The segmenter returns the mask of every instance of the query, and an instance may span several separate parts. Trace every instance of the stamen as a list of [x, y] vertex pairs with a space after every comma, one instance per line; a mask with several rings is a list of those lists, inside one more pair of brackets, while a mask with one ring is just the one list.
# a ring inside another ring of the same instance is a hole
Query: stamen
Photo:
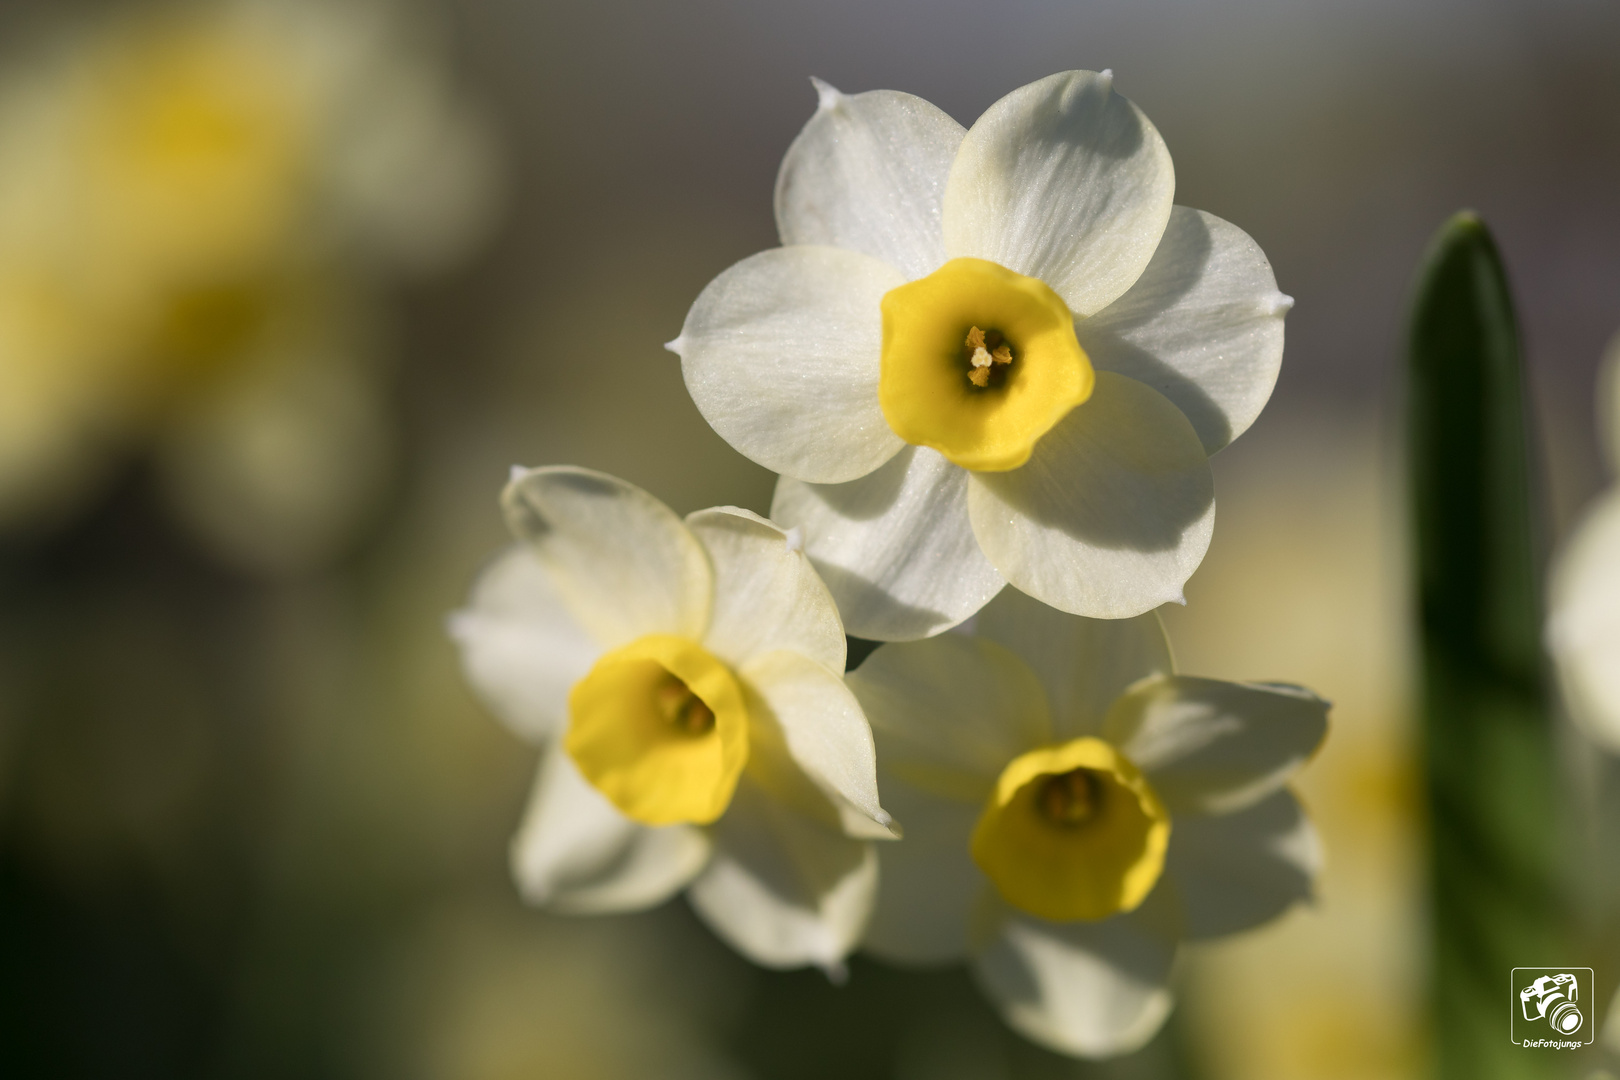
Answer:
[[657, 689], [657, 702], [659, 713], [671, 724], [687, 734], [702, 735], [712, 730], [715, 724], [714, 712], [682, 682], [676, 678], [672, 677]]
[[1036, 794], [1036, 804], [1043, 817], [1054, 824], [1071, 827], [1081, 825], [1095, 817], [1099, 811], [1102, 795], [1102, 785], [1093, 771], [1080, 767], [1065, 773], [1049, 776], [1043, 780]]
[[988, 386], [993, 365], [1010, 365], [1013, 358], [1010, 348], [996, 331], [987, 332], [976, 326], [971, 326], [964, 342], [965, 347], [972, 350], [969, 360], [968, 379], [975, 387], [984, 388]]

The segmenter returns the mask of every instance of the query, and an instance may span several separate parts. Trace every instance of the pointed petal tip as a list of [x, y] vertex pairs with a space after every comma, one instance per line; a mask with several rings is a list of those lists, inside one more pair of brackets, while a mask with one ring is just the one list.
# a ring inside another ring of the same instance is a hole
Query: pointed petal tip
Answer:
[[784, 536], [786, 547], [789, 552], [803, 551], [803, 534], [801, 528], [797, 526], [793, 526], [785, 531]]
[[672, 353], [678, 356], [683, 356], [683, 350], [685, 346], [685, 339], [684, 333], [663, 344], [663, 348]]
[[1106, 68], [1098, 73], [1098, 81], [1103, 89], [1112, 91], [1114, 78], [1113, 68]]
[[1264, 301], [1266, 314], [1274, 316], [1281, 316], [1286, 314], [1293, 308], [1295, 301], [1293, 297], [1280, 292], [1275, 292]]
[[818, 97], [818, 111], [829, 111], [835, 108], [844, 100], [846, 95], [825, 81], [812, 76], [811, 81]]
[[904, 827], [885, 811], [880, 810], [879, 815], [876, 819], [881, 826], [886, 829], [892, 838], [896, 840], [904, 839]]
[[1170, 602], [1184, 607], [1187, 606], [1187, 601], [1184, 593], [1178, 593], [1177, 595], [1171, 598]]
[[514, 464], [509, 467], [508, 479], [508, 483], [516, 483], [526, 475], [529, 470], [524, 466], [518, 464]]
[[820, 962], [816, 965], [820, 968], [831, 984], [841, 987], [847, 983], [849, 975], [848, 964], [842, 959]]

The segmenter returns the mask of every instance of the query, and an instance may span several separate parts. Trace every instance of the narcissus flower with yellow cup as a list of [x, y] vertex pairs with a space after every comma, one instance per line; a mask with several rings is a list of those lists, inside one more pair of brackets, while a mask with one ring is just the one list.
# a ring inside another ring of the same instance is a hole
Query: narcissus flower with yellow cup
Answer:
[[493, 206], [494, 162], [489, 134], [431, 54], [417, 47], [400, 10], [368, 0], [201, 0], [111, 14], [65, 26], [7, 69], [0, 83], [0, 527], [31, 524], [73, 508], [131, 449], [153, 447], [160, 484], [187, 523], [229, 560], [272, 569], [306, 566], [332, 554], [376, 502], [391, 459], [392, 425], [381, 393], [378, 288], [389, 277], [448, 266], [481, 237]]
[[1319, 841], [1285, 781], [1325, 737], [1327, 704], [1306, 690], [1284, 685], [1231, 683], [1176, 675], [1156, 614], [1121, 620], [1092, 620], [1060, 613], [1009, 589], [980, 612], [971, 631], [882, 646], [846, 678], [875, 731], [885, 801], [906, 824], [906, 840], [879, 848], [879, 897], [863, 946], [882, 959], [913, 966], [967, 961], [983, 991], [1016, 1030], [1051, 1049], [1083, 1058], [1131, 1052], [1152, 1037], [1172, 1008], [1168, 979], [1179, 942], [1222, 936], [1263, 924], [1310, 895], [1320, 861]]
[[[1572, 716], [1591, 737], [1614, 752], [1620, 753], [1620, 485], [1613, 485], [1594, 501], [1556, 559], [1550, 577], [1547, 643], [1558, 670], [1566, 704]], [[1618, 335], [1609, 345], [1598, 383], [1599, 424], [1610, 471], [1620, 477], [1620, 339]]]
[[1091, 618], [1131, 617], [1176, 599], [1208, 547], [1215, 509], [1208, 459], [1250, 425], [1271, 394], [1282, 358], [1284, 297], [1259, 246], [1238, 228], [1207, 213], [1173, 205], [1174, 173], [1164, 142], [1140, 109], [1114, 91], [1110, 72], [1070, 71], [1026, 85], [993, 104], [968, 131], [923, 99], [889, 90], [847, 95], [817, 81], [820, 105], [782, 161], [774, 202], [782, 247], [752, 256], [719, 275], [697, 299], [671, 349], [681, 356], [686, 385], [703, 416], [734, 448], [781, 475], [771, 516], [804, 531], [806, 549], [836, 596], [851, 634], [881, 641], [923, 638], [963, 621], [1009, 583], [1052, 606]]
[[759, 964], [776, 967], [815, 965], [836, 973], [858, 939], [870, 912], [877, 870], [871, 839], [890, 839], [898, 832], [878, 801], [872, 736], [858, 704], [844, 682], [845, 636], [834, 602], [791, 535], [747, 510], [715, 507], [681, 518], [644, 491], [613, 477], [570, 466], [516, 471], [502, 498], [508, 523], [519, 540], [483, 572], [468, 604], [450, 623], [470, 682], [511, 729], [545, 747], [530, 806], [512, 847], [512, 870], [527, 900], [562, 913], [616, 912], [652, 907], [685, 888], [692, 905], [718, 935]]

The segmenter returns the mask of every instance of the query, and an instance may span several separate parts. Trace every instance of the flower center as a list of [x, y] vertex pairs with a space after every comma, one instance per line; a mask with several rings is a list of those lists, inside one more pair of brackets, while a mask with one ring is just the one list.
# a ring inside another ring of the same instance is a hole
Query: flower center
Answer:
[[664, 719], [679, 731], [692, 736], [700, 736], [708, 733], [714, 728], [716, 720], [714, 712], [683, 682], [677, 676], [669, 675], [656, 691], [655, 696], [657, 707]]
[[891, 290], [882, 299], [883, 333], [879, 388], [879, 402], [889, 426], [906, 442], [935, 449], [955, 464], [974, 471], [1005, 471], [1023, 466], [1037, 441], [1092, 392], [1094, 372], [1076, 337], [1072, 313], [1057, 294], [1044, 283], [986, 260], [958, 257], [926, 277]]
[[1138, 768], [1102, 739], [1087, 737], [1022, 754], [1006, 767], [972, 834], [970, 849], [974, 860], [1010, 904], [1037, 916], [1054, 921], [1099, 920], [1138, 907], [1161, 876], [1170, 830], [1168, 813]]
[[999, 330], [984, 331], [974, 325], [969, 330], [963, 346], [968, 362], [968, 379], [973, 386], [984, 389], [989, 387], [993, 378], [1005, 378], [1007, 366], [1011, 365], [1013, 358], [1010, 347]]
[[673, 635], [648, 635], [603, 656], [569, 694], [569, 726], [563, 744], [584, 777], [625, 815], [643, 824], [706, 823], [716, 820], [728, 806], [748, 755], [748, 718], [743, 694], [730, 669], [696, 643]]
[[1040, 781], [1035, 796], [1035, 804], [1047, 821], [1062, 826], [1078, 826], [1089, 822], [1098, 814], [1103, 793], [1102, 781], [1096, 773], [1083, 767], [1065, 773], [1046, 777]]

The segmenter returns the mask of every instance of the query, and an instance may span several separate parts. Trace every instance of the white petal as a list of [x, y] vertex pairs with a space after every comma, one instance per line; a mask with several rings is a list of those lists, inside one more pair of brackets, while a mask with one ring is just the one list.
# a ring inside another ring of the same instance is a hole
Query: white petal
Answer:
[[1145, 774], [1172, 813], [1226, 813], [1251, 804], [1279, 789], [1290, 774], [1312, 755], [1325, 737], [1329, 704], [1307, 690], [1293, 686], [1233, 683], [1185, 676], [1171, 676], [1142, 683], [1118, 701], [1107, 718], [1107, 735]]
[[1591, 736], [1620, 752], [1620, 491], [1610, 491], [1587, 513], [1555, 565], [1551, 578], [1547, 641], [1558, 668], [1569, 710]]
[[857, 837], [889, 839], [896, 834], [891, 817], [879, 804], [873, 736], [857, 700], [838, 674], [806, 657], [783, 650], [756, 656], [738, 671], [749, 691], [750, 735], [750, 769], [771, 789], [779, 787], [764, 777], [783, 778], [786, 787], [794, 786], [794, 774], [805, 776], [836, 809], [838, 826]]
[[517, 473], [503, 492], [502, 502], [511, 531], [530, 545], [547, 569], [571, 614], [606, 649], [647, 634], [668, 632], [700, 640], [708, 622], [713, 578], [705, 551], [673, 511], [641, 489], [607, 474], [570, 466], [554, 466]]
[[846, 659], [846, 638], [833, 598], [802, 551], [790, 548], [785, 530], [749, 511], [733, 507], [721, 507], [696, 512], [685, 519], [688, 527], [708, 551], [714, 574], [714, 596], [705, 647], [732, 666], [739, 667], [751, 657], [778, 649], [788, 649], [841, 673]]
[[1171, 159], [1158, 132], [1135, 105], [1112, 91], [1112, 76], [1082, 71], [1059, 73], [1017, 89], [990, 107], [964, 136], [945, 191], [943, 226], [947, 255], [985, 258], [1051, 285], [1077, 315], [1092, 315], [1124, 294], [1148, 266], [1170, 215], [1175, 189]]
[[1125, 295], [1091, 317], [1076, 321], [1077, 338], [1096, 368], [1125, 374], [1158, 390], [1184, 412], [1198, 432], [1207, 453], [1215, 454], [1249, 427], [1268, 401], [1280, 370], [1284, 341], [1284, 317], [1293, 301], [1277, 291], [1273, 270], [1259, 246], [1241, 229], [1213, 215], [1177, 205], [1149, 267]]
[[884, 773], [883, 786], [886, 801], [906, 827], [902, 842], [875, 845], [879, 868], [877, 900], [861, 946], [888, 961], [912, 964], [944, 963], [965, 958], [970, 950], [974, 913], [990, 885], [971, 857], [970, 838], [983, 804], [940, 798]]
[[895, 776], [918, 788], [980, 808], [1006, 764], [1021, 753], [1051, 741], [1051, 723], [1042, 688], [1034, 673], [1009, 651], [991, 642], [961, 634], [949, 634], [920, 641], [890, 644], [880, 648], [846, 678], [871, 724], [884, 776]]
[[908, 640], [936, 634], [967, 619], [999, 591], [1005, 583], [981, 551], [968, 517], [967, 473], [930, 449], [907, 446], [882, 468], [858, 480], [841, 485], [812, 485], [784, 477], [778, 482], [770, 514], [774, 520], [802, 530], [805, 550], [835, 597], [848, 634], [873, 640]]
[[830, 245], [863, 252], [901, 270], [909, 280], [925, 276], [945, 261], [940, 212], [947, 177], [964, 133], [963, 127], [927, 100], [886, 89], [846, 96], [818, 79], [819, 108], [786, 153], [777, 181], [775, 201], [777, 226], [783, 243]]
[[1035, 671], [1043, 684], [1052, 713], [1055, 740], [1064, 741], [1082, 736], [1100, 734], [1109, 708], [1128, 686], [1147, 676], [1172, 672], [1170, 647], [1156, 612], [1126, 619], [1100, 620], [1071, 615], [1047, 606], [1017, 589], [1007, 589], [990, 602], [974, 620], [974, 633], [1007, 646]]
[[1236, 813], [1215, 815], [1182, 815], [1175, 818], [1162, 884], [1180, 911], [1184, 936], [1194, 939], [1216, 937], [1249, 929], [1275, 918], [1296, 903], [1313, 898], [1313, 881], [1322, 869], [1322, 850], [1317, 834], [1292, 793], [1284, 789]]
[[499, 718], [524, 737], [540, 741], [561, 733], [567, 721], [567, 696], [573, 685], [588, 672], [601, 650], [570, 615], [545, 568], [527, 545], [513, 544], [480, 573], [466, 607], [451, 616], [448, 629], [461, 648], [462, 663], [468, 680]]
[[686, 885], [701, 870], [709, 856], [710, 842], [702, 830], [685, 825], [650, 828], [627, 819], [581, 777], [567, 753], [559, 745], [546, 752], [524, 822], [511, 847], [512, 871], [526, 900], [553, 910], [574, 913], [598, 913], [644, 909], [662, 902]]
[[684, 381], [699, 411], [717, 433], [741, 453], [773, 471], [812, 482], [837, 483], [864, 476], [891, 458], [904, 445], [885, 420], [878, 401], [882, 331], [881, 298], [905, 280], [898, 270], [865, 254], [834, 247], [795, 246], [764, 251], [735, 264], [713, 280], [693, 303], [680, 336], [669, 347], [681, 356]]
[[869, 916], [876, 886], [876, 860], [869, 843], [851, 839], [771, 798], [745, 776], [728, 811], [711, 830], [715, 846], [714, 857], [687, 894], [696, 911], [720, 937], [754, 962], [776, 969], [816, 964], [829, 972], [841, 971], [844, 959], [856, 944]]
[[1210, 541], [1214, 517], [1213, 480], [1201, 442], [1183, 414], [1154, 390], [1118, 374], [1098, 371], [1095, 393], [1041, 440], [1027, 466], [1009, 472], [973, 474], [967, 499], [974, 531], [988, 559], [1010, 583], [1052, 607], [1093, 618], [1122, 618], [1140, 615], [1166, 602], [1180, 602], [1184, 583], [1201, 562]]
[[1148, 933], [1126, 916], [1100, 922], [1052, 923], [1019, 914], [1008, 919], [999, 938], [974, 961], [974, 975], [1014, 1029], [1055, 1051], [1095, 1059], [1127, 1053], [1144, 1045], [1162, 1025], [1172, 1007], [1172, 999], [1166, 983], [1175, 952], [1175, 944]]

